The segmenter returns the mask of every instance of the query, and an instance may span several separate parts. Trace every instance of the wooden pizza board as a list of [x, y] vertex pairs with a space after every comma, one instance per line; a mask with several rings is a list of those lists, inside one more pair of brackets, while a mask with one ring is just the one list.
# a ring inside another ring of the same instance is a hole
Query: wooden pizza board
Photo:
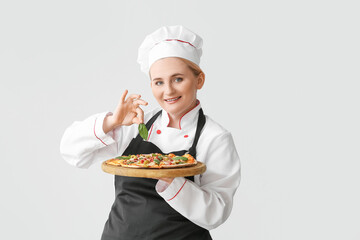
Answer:
[[110, 174], [123, 176], [136, 177], [152, 178], [173, 177], [179, 177], [192, 176], [196, 175], [201, 174], [206, 171], [206, 165], [198, 161], [196, 165], [188, 167], [177, 168], [167, 169], [162, 169], [140, 168], [128, 168], [120, 166], [117, 166], [106, 164], [106, 161], [104, 161], [101, 166], [103, 171]]

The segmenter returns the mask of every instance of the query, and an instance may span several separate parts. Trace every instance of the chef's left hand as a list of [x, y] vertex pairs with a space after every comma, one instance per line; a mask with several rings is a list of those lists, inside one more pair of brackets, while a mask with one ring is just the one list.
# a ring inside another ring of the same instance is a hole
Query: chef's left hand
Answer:
[[154, 178], [165, 182], [167, 182], [169, 184], [171, 184], [174, 178]]

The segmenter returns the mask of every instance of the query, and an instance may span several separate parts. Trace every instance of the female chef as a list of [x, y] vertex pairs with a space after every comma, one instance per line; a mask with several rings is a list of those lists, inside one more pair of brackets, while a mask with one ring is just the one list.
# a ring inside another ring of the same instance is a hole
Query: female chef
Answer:
[[[198, 176], [155, 179], [115, 176], [115, 200], [104, 228], [101, 240], [132, 239], [195, 239], [200, 240], [211, 239], [209, 231], [223, 223], [229, 217], [232, 207], [234, 194], [240, 182], [240, 161], [231, 134], [204, 113], [196, 92], [201, 89], [205, 80], [205, 75], [199, 66], [202, 49], [202, 38], [183, 26], [170, 26], [160, 28], [146, 37], [138, 51], [138, 61], [142, 70], [150, 79], [151, 90], [162, 109], [155, 109], [145, 114], [140, 107], [148, 104], [140, 95], [134, 94], [127, 97], [127, 89], [122, 95], [120, 102], [114, 111], [96, 114], [80, 122], [75, 122], [67, 128], [61, 141], [60, 151], [65, 160], [76, 167], [87, 168], [97, 161], [103, 161], [121, 155], [149, 153], [158, 153], [182, 155], [188, 152], [207, 166], [206, 172]], [[138, 124], [145, 122], [149, 132], [147, 141], [143, 140], [138, 133]]]

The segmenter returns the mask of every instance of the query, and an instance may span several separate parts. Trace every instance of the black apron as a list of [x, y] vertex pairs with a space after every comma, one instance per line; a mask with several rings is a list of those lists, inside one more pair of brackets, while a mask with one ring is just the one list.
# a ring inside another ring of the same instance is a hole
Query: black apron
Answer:
[[[155, 187], [158, 180], [154, 179], [119, 176], [115, 175], [115, 201], [113, 205], [107, 221], [105, 225], [101, 240], [181, 240], [183, 239], [212, 240], [209, 231], [197, 225], [190, 221], [175, 210], [156, 192]], [[122, 155], [136, 154], [163, 153], [157, 146], [150, 142], [144, 141], [138, 133], [138, 136], [132, 140]], [[188, 152], [196, 158], [196, 146], [202, 129], [205, 123], [205, 117], [202, 110], [200, 108], [196, 132], [192, 147], [188, 150], [184, 150], [172, 152], [176, 155], [182, 155]], [[146, 124], [148, 130], [162, 111], [158, 111]], [[185, 177], [194, 182], [194, 177]]]

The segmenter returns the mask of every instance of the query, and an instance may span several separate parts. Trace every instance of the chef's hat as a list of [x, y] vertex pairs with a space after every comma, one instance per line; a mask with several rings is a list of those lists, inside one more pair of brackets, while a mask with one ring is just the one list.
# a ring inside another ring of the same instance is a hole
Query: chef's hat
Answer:
[[175, 26], [166, 26], [162, 27], [150, 34], [146, 36], [144, 40], [139, 48], [138, 53], [138, 58], [137, 60], [141, 67], [141, 71], [142, 71], [147, 75], [149, 74], [149, 70], [152, 64], [156, 61], [162, 58], [169, 57], [180, 57], [189, 60], [198, 65], [200, 64], [200, 58], [202, 54], [202, 49], [201, 49], [203, 41], [201, 37], [195, 33], [184, 27], [180, 25]]

